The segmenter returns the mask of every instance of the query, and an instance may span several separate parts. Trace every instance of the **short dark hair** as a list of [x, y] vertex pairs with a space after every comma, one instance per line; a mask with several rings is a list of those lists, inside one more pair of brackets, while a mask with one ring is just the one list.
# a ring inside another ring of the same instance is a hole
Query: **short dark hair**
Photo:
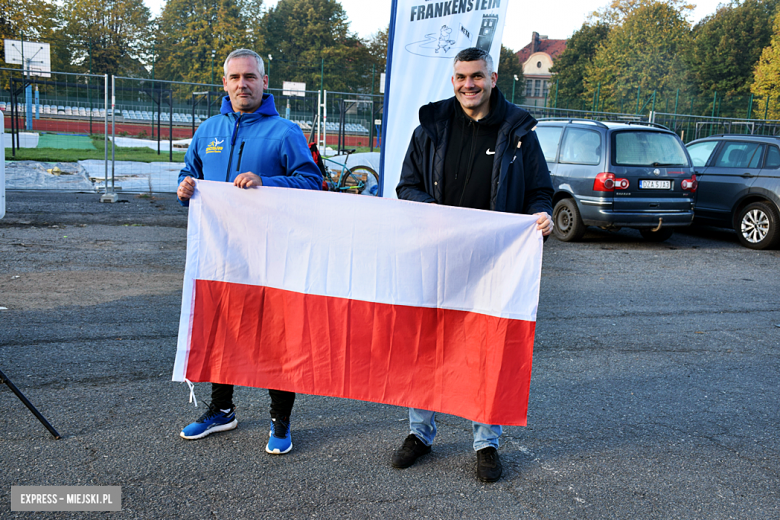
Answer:
[[461, 50], [454, 58], [453, 66], [459, 62], [468, 62], [480, 60], [484, 61], [489, 75], [494, 72], [493, 62], [492, 58], [488, 52], [476, 47], [472, 47]]

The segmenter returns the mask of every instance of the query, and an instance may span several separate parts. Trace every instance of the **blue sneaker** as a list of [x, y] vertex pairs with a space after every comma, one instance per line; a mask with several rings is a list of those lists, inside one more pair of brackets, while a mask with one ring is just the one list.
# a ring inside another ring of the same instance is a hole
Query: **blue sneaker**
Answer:
[[232, 407], [228, 412], [224, 412], [210, 405], [209, 408], [197, 421], [190, 424], [181, 431], [180, 436], [185, 439], [192, 440], [202, 438], [212, 433], [235, 429], [238, 423], [235, 414], [235, 407]]
[[289, 417], [285, 418], [272, 418], [271, 422], [271, 426], [268, 443], [266, 447], [266, 452], [270, 454], [286, 454], [292, 450], [292, 446]]

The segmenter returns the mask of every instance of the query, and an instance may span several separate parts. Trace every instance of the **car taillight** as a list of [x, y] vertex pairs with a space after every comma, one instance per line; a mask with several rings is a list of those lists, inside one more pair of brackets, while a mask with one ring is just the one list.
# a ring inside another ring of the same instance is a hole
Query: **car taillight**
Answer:
[[615, 189], [622, 190], [629, 188], [629, 183], [628, 179], [622, 178], [616, 178], [613, 173], [605, 172], [597, 174], [594, 182], [593, 190], [596, 191], [613, 192]]
[[681, 187], [684, 191], [688, 191], [695, 192], [698, 186], [698, 182], [695, 174], [692, 174], [692, 179], [686, 179], [681, 181]]

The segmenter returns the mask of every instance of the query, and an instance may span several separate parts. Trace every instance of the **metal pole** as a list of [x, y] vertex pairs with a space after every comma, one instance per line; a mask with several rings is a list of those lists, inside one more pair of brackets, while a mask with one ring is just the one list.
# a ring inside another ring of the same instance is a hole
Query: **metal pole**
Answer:
[[676, 117], [678, 108], [679, 98], [680, 89], [678, 87], [676, 94], [676, 98], [674, 108], [674, 114], [673, 125], [673, 130], [675, 129], [676, 121]]
[[105, 114], [104, 121], [104, 150], [105, 172], [105, 187], [104, 194], [107, 195], [108, 191], [108, 121], [108, 115], [107, 111], [108, 103], [108, 75], [104, 73], [104, 110]]
[[641, 90], [641, 85], [638, 86], [637, 99], [637, 103], [635, 113], [635, 115], [639, 113], [640, 100]]
[[172, 128], [173, 103], [173, 96], [172, 89], [168, 89], [170, 105], [169, 103], [169, 162], [172, 162], [172, 143], [173, 139]]
[[17, 129], [16, 126], [16, 117], [17, 103], [15, 91], [15, 82], [13, 76], [10, 78], [11, 92], [11, 133], [12, 153], [12, 157], [15, 157], [17, 139], [15, 133]]
[[157, 142], [158, 146], [157, 151], [158, 155], [161, 155], [161, 120], [162, 98], [162, 88], [161, 88], [158, 96], [157, 103]]
[[748, 111], [747, 114], [747, 118], [748, 120], [751, 119], [752, 113], [752, 108], [754, 95], [751, 93], [749, 101]]
[[342, 125], [341, 124], [343, 116], [343, 99], [339, 99], [339, 124], [337, 144], [337, 155], [340, 155], [342, 151], [342, 134], [341, 129]]
[[765, 106], [765, 109], [764, 120], [767, 120], [768, 114], [768, 110], [771, 98], [772, 97], [768, 94], [767, 94]]
[[197, 97], [194, 93], [192, 96], [192, 133], [191, 137], [194, 137], [195, 129], [195, 106]]
[[715, 113], [717, 98], [717, 92], [714, 92], [713, 103], [711, 117], [715, 118]]
[[321, 112], [322, 106], [321, 102], [322, 92], [318, 92], [317, 111], [317, 140], [318, 146], [321, 145], [321, 131], [320, 133], [321, 125]]
[[517, 80], [517, 75], [514, 75], [513, 85], [512, 92], [511, 103], [514, 104], [515, 102], [515, 88]]
[[[90, 134], [93, 134], [92, 102], [91, 95], [91, 77], [92, 76], [88, 76], [87, 81], [88, 86], [89, 106], [89, 114]], [[92, 44], [90, 38], [89, 43], [89, 56], [90, 60], [89, 71], [90, 75], [92, 74]]]
[[[108, 144], [107, 146], [108, 136], [108, 111], [106, 108], [105, 127], [105, 154], [104, 154], [106, 166], [105, 181], [106, 188], [104, 193], [100, 198], [100, 202], [104, 202], [113, 203], [118, 201], [118, 197], [115, 191], [115, 181], [114, 177], [115, 167], [115, 76], [112, 75], [111, 88], [112, 86], [111, 103], [112, 131], [111, 148], [112, 165], [111, 168], [111, 190], [108, 189], [108, 169], [107, 165], [108, 161], [107, 156]], [[105, 104], [108, 105], [108, 76], [106, 73], [105, 78]]]
[[2, 371], [0, 371], [0, 384], [6, 384], [11, 390], [56, 439], [58, 440], [62, 437], [54, 428], [32, 404], [16, 386], [12, 383]]
[[327, 146], [327, 129], [326, 125], [327, 121], [327, 91], [323, 91], [323, 148], [323, 152]]
[[114, 75], [112, 75], [112, 82], [111, 89], [112, 87], [111, 106], [112, 130], [112, 164], [111, 187], [111, 192], [114, 193], [115, 191], [115, 139], [116, 136], [115, 131], [115, 84], [116, 80]]
[[557, 108], [558, 92], [559, 82], [559, 78], [556, 78], [556, 88], [554, 102], [554, 108], [558, 109]]
[[374, 99], [372, 95], [371, 104], [371, 108], [369, 126], [369, 142], [370, 152], [374, 152], [374, 133], [375, 129], [374, 120], [375, 115], [374, 114]]

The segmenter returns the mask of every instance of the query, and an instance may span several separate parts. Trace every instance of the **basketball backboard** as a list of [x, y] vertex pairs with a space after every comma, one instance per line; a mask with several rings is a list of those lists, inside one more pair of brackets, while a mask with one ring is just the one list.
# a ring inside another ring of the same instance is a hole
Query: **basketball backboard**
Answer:
[[305, 97], [306, 83], [283, 81], [283, 96], [296, 96]]
[[8, 64], [22, 65], [25, 71], [29, 71], [30, 75], [46, 77], [51, 77], [51, 70], [50, 47], [49, 43], [43, 43], [6, 39], [4, 40], [5, 52], [5, 62]]

